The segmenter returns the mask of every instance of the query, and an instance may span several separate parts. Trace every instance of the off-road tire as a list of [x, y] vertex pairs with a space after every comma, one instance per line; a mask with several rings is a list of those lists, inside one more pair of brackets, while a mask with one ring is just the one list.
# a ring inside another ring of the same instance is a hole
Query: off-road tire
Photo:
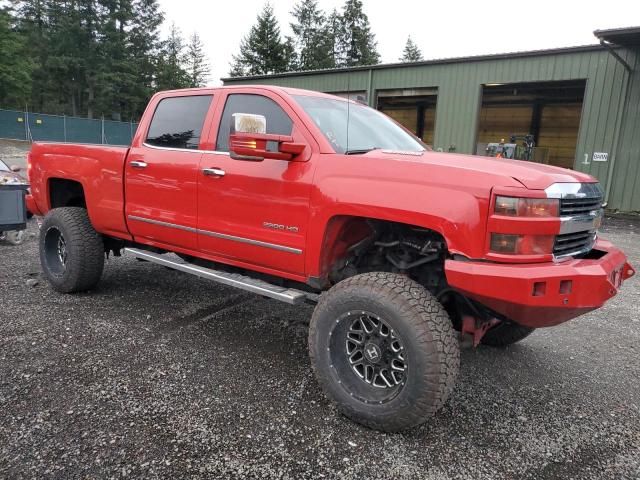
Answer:
[[[91, 224], [86, 209], [78, 207], [63, 207], [51, 210], [45, 217], [40, 230], [39, 246], [41, 265], [45, 276], [54, 289], [63, 293], [71, 293], [84, 291], [92, 289], [99, 281], [103, 271], [105, 254], [102, 236], [97, 233]], [[66, 262], [59, 261], [60, 265], [55, 262], [56, 252], [52, 251], [56, 246], [54, 240], [61, 235], [65, 242]]]
[[[388, 432], [396, 432], [419, 425], [435, 414], [443, 405], [452, 392], [459, 370], [459, 344], [450, 320], [442, 305], [421, 285], [403, 275], [384, 272], [371, 272], [351, 277], [337, 284], [321, 296], [312, 316], [309, 334], [309, 353], [317, 379], [329, 398], [345, 416], [368, 427]], [[404, 382], [395, 397], [380, 404], [354, 397], [348, 386], [355, 380], [362, 380], [352, 371], [347, 371], [353, 378], [338, 370], [332, 363], [336, 358], [331, 350], [339, 350], [340, 341], [337, 337], [331, 340], [333, 332], [337, 330], [338, 319], [360, 310], [373, 313], [383, 319], [402, 342], [406, 363]]]
[[481, 344], [493, 347], [503, 348], [518, 342], [529, 336], [535, 329], [511, 323], [504, 322], [492, 328], [487, 331], [481, 340]]

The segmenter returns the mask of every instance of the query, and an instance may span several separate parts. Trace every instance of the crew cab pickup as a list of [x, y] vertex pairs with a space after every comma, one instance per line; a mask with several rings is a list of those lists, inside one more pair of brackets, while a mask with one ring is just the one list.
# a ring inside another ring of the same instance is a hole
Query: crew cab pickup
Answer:
[[554, 326], [602, 306], [634, 272], [623, 253], [596, 234], [602, 218], [603, 191], [596, 179], [582, 173], [528, 162], [434, 152], [404, 128], [378, 111], [345, 99], [316, 92], [267, 86], [241, 86], [160, 92], [151, 99], [130, 147], [35, 143], [29, 155], [29, 211], [45, 216], [41, 227], [40, 255], [43, 272], [54, 289], [67, 293], [94, 289], [102, 274], [105, 256], [125, 251], [138, 258], [293, 304], [316, 303], [309, 330], [309, 351], [319, 384], [345, 415], [372, 428], [393, 432], [417, 425], [435, 413], [451, 394], [459, 368], [459, 338], [470, 338], [475, 345], [505, 346], [521, 340], [538, 328]]

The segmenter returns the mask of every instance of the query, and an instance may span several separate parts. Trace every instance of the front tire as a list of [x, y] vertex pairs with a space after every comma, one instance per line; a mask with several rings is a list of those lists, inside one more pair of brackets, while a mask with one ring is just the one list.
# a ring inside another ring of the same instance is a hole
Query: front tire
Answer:
[[39, 245], [41, 265], [45, 276], [54, 289], [63, 293], [70, 293], [84, 291], [91, 289], [98, 283], [103, 271], [105, 258], [103, 239], [91, 225], [86, 209], [77, 207], [64, 207], [51, 210], [45, 217], [41, 227]]
[[459, 347], [450, 319], [441, 304], [423, 287], [406, 276], [383, 272], [374, 272], [354, 276], [339, 283], [322, 295], [312, 317], [309, 336], [309, 352], [316, 375], [325, 392], [343, 414], [355, 421], [371, 428], [389, 432], [395, 432], [419, 425], [435, 414], [443, 405], [452, 391], [459, 370]]

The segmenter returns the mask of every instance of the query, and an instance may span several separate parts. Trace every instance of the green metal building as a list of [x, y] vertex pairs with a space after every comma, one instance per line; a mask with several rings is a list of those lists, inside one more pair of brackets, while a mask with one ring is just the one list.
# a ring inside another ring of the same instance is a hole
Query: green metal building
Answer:
[[389, 114], [438, 150], [484, 154], [488, 143], [501, 141], [513, 135], [533, 134], [543, 162], [587, 172], [597, 177], [606, 189], [609, 209], [625, 211], [640, 211], [640, 27], [594, 31], [601, 44], [578, 47], [384, 65], [223, 79], [225, 85], [248, 84], [270, 84], [316, 90], [359, 99]]

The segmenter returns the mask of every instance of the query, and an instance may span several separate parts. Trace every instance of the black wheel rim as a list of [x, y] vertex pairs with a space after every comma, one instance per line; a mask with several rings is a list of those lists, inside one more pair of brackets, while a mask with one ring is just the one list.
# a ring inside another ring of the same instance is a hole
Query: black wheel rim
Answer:
[[44, 245], [45, 260], [47, 267], [51, 273], [58, 276], [64, 273], [68, 259], [68, 251], [66, 241], [61, 231], [55, 227], [50, 227], [45, 234]]
[[404, 345], [400, 337], [382, 317], [371, 312], [354, 309], [343, 314], [338, 318], [330, 335], [331, 339], [329, 349], [331, 366], [338, 377], [338, 381], [350, 395], [366, 403], [385, 403], [396, 397], [405, 385], [408, 368]]

